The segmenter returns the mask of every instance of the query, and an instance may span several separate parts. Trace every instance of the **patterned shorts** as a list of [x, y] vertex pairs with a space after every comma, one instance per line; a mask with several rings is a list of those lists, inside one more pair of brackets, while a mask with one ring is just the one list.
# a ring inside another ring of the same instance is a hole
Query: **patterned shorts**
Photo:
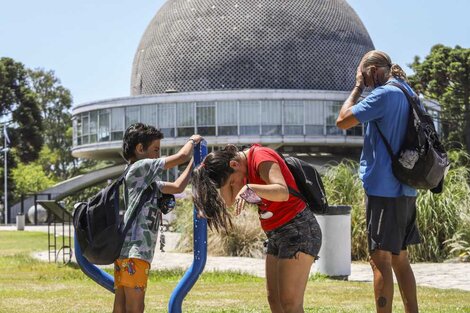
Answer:
[[117, 289], [121, 287], [127, 287], [131, 288], [140, 289], [144, 291], [146, 290], [149, 273], [150, 265], [149, 263], [143, 260], [134, 258], [128, 258], [124, 259], [117, 259], [114, 263], [114, 289]]
[[265, 232], [268, 238], [267, 249], [267, 253], [273, 255], [278, 258], [283, 259], [294, 258], [299, 251], [310, 255], [316, 258], [317, 260], [319, 251], [321, 246], [322, 236], [321, 230], [317, 221], [312, 211], [307, 208], [295, 216], [292, 220], [278, 228], [271, 231]]

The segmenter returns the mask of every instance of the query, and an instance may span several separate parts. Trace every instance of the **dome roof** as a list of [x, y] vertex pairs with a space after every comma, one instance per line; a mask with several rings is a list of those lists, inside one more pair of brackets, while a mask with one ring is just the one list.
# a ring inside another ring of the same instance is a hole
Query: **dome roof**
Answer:
[[131, 81], [131, 95], [154, 94], [175, 91], [179, 92], [240, 89], [283, 89], [350, 90], [354, 85], [355, 71], [364, 53], [375, 48], [367, 31], [358, 16], [345, 0], [168, 0], [157, 13], [148, 26], [138, 47], [134, 60]]

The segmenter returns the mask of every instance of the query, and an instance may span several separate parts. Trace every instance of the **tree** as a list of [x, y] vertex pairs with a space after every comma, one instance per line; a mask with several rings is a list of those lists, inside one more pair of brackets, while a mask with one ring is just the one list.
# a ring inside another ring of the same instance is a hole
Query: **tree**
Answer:
[[42, 127], [42, 118], [38, 100], [36, 93], [31, 89], [27, 71], [22, 63], [16, 62], [10, 58], [0, 58], [0, 116], [10, 116], [17, 127], [11, 132], [12, 136], [12, 146], [18, 147], [18, 155], [23, 162], [29, 162], [37, 159], [38, 155], [43, 143], [43, 139], [41, 135]]
[[76, 167], [75, 158], [71, 156], [72, 140], [72, 123], [70, 110], [72, 103], [72, 97], [69, 90], [65, 88], [60, 84], [60, 80], [55, 76], [53, 71], [45, 71], [42, 69], [28, 70], [32, 83], [33, 89], [38, 96], [38, 100], [42, 111], [45, 126], [44, 133], [45, 142], [53, 154], [57, 156], [52, 164], [50, 171], [54, 173], [59, 179], [65, 179], [71, 176], [75, 173]]
[[457, 46], [453, 48], [439, 44], [432, 47], [430, 53], [422, 63], [417, 56], [411, 66], [415, 73], [410, 79], [410, 83], [415, 90], [421, 93], [426, 97], [437, 100], [441, 105], [442, 110], [441, 115], [441, 119], [443, 130], [444, 141], [454, 147], [459, 147], [462, 143], [466, 148], [467, 152], [470, 152], [470, 49]]
[[16, 189], [15, 195], [18, 200], [21, 194], [30, 193], [34, 193], [39, 192], [52, 186], [56, 183], [54, 179], [46, 174], [43, 169], [41, 165], [35, 162], [28, 163], [30, 164], [19, 163], [17, 167], [12, 170], [12, 177], [15, 183]]
[[[0, 114], [3, 120], [11, 120], [9, 131], [12, 151], [8, 155], [8, 164], [12, 174], [8, 175], [9, 183], [9, 195], [13, 203], [20, 193], [40, 191], [54, 182], [71, 177], [77, 172], [76, 160], [71, 156], [72, 138], [72, 123], [70, 110], [72, 103], [72, 97], [69, 90], [63, 87], [53, 71], [46, 71], [42, 69], [30, 70], [21, 63], [9, 58], [0, 58]], [[0, 186], [4, 183], [1, 179]]]

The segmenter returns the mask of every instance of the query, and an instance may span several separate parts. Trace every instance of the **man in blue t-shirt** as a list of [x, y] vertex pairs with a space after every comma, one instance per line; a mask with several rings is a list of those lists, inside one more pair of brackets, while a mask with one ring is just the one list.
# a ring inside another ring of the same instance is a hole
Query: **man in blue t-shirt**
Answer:
[[[408, 245], [420, 243], [420, 237], [416, 222], [416, 190], [398, 181], [393, 174], [390, 156], [378, 131], [379, 128], [391, 145], [393, 152], [397, 153], [405, 137], [410, 106], [404, 93], [397, 87], [390, 84], [392, 82], [402, 84], [409, 92], [414, 93], [406, 82], [406, 75], [399, 65], [392, 63], [389, 56], [383, 52], [374, 50], [365, 54], [356, 72], [356, 83], [350, 95], [341, 108], [337, 121], [337, 126], [342, 129], [348, 129], [360, 123], [364, 124], [365, 130], [364, 143], [360, 163], [359, 173], [366, 195], [366, 221], [371, 264], [374, 276], [374, 289], [377, 312], [392, 312], [393, 288], [393, 270], [398, 282], [406, 312], [418, 312], [415, 280], [406, 249]], [[365, 98], [359, 102], [358, 101], [365, 87], [373, 88], [372, 92]]]

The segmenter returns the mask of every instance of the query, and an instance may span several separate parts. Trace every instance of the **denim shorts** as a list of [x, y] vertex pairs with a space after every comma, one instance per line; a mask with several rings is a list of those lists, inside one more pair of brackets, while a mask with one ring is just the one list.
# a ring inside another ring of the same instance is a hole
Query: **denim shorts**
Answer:
[[321, 230], [317, 221], [313, 213], [310, 209], [306, 208], [301, 212], [297, 214], [294, 218], [285, 224], [273, 230], [265, 232], [268, 238], [267, 243], [267, 253], [281, 259], [286, 259], [295, 258], [298, 252], [302, 252], [312, 256], [316, 259], [318, 258], [318, 254], [321, 246], [322, 236]]

